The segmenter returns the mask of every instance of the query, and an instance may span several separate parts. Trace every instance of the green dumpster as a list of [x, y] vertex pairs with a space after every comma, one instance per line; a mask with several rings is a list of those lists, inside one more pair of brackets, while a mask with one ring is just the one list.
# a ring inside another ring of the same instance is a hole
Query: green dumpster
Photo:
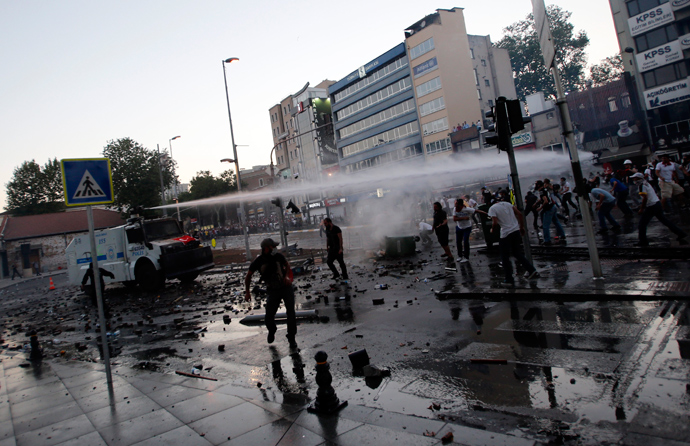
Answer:
[[[487, 248], [492, 248], [494, 243], [498, 244], [500, 237], [500, 232], [498, 231], [494, 233], [491, 232], [492, 224], [492, 219], [486, 214], [481, 213], [479, 214], [482, 227], [483, 233]], [[478, 209], [487, 213], [491, 205], [486, 204], [478, 205]]]

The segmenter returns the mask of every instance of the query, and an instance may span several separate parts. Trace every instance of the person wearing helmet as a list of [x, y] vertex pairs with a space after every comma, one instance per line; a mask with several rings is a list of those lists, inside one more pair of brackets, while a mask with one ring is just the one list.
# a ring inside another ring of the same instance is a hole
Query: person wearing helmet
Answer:
[[267, 295], [265, 321], [265, 325], [268, 331], [267, 341], [269, 345], [274, 342], [276, 330], [275, 315], [282, 301], [284, 303], [287, 317], [287, 338], [291, 349], [297, 349], [297, 344], [295, 338], [297, 332], [295, 306], [294, 291], [292, 286], [293, 274], [289, 264], [285, 257], [274, 249], [279, 245], [272, 238], [266, 238], [260, 244], [262, 253], [250, 264], [245, 280], [245, 297], [247, 301], [251, 300], [250, 288], [252, 275], [257, 271], [261, 274], [261, 280], [265, 283]]
[[639, 224], [639, 237], [638, 246], [649, 246], [646, 231], [648, 224], [654, 216], [663, 224], [681, 240], [688, 236], [687, 234], [676, 226], [673, 222], [669, 221], [664, 215], [661, 203], [656, 193], [653, 188], [645, 179], [644, 174], [640, 173], [634, 173], [631, 178], [635, 185], [636, 191], [642, 198], [642, 202], [638, 211], [641, 216]]

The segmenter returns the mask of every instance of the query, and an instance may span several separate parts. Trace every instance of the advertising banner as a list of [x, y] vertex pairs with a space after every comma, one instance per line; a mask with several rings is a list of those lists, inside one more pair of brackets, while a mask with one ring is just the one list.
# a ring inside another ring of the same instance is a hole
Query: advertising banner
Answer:
[[644, 91], [645, 103], [647, 110], [650, 110], [690, 99], [690, 84], [686, 77], [686, 79]]
[[669, 3], [671, 3], [671, 9], [674, 11], [680, 10], [690, 6], [690, 0], [673, 0]]
[[643, 72], [657, 68], [677, 61], [682, 59], [683, 55], [680, 40], [675, 40], [658, 47], [636, 54], [636, 57], [639, 71]]
[[670, 3], [664, 3], [653, 9], [644, 12], [628, 19], [628, 23], [632, 37], [649, 31], [671, 22], [674, 20], [674, 15]]

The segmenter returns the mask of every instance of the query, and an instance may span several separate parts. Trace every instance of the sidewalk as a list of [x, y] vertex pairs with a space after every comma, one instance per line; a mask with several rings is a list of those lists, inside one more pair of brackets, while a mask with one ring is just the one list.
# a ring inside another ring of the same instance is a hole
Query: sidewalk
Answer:
[[0, 279], [0, 290], [7, 288], [11, 286], [21, 284], [21, 283], [41, 279], [45, 279], [46, 283], [51, 279], [49, 278], [68, 273], [66, 269], [48, 272], [38, 275], [27, 276], [13, 279], [9, 278]]
[[533, 440], [476, 429], [445, 421], [409, 416], [351, 404], [335, 415], [325, 416], [307, 413], [308, 398], [301, 394], [284, 394], [270, 388], [246, 387], [230, 382], [216, 382], [113, 366], [113, 394], [109, 393], [102, 365], [54, 360], [36, 364], [29, 363], [20, 355], [0, 355], [0, 446], [21, 445], [106, 445], [110, 446], [141, 445], [310, 445], [331, 444], [359, 446], [392, 444], [401, 445], [442, 445], [441, 437], [452, 431], [456, 444], [529, 446], [538, 444]]

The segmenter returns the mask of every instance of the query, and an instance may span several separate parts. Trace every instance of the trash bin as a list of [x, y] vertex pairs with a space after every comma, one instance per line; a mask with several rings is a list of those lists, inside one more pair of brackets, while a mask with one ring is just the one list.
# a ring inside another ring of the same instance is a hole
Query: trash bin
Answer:
[[[480, 213], [479, 215], [486, 244], [487, 248], [492, 248], [494, 244], [498, 244], [500, 237], [500, 231], [493, 233], [491, 232], [492, 224], [492, 219], [486, 215]], [[491, 205], [486, 204], [478, 205], [478, 209], [487, 213]]]
[[404, 236], [400, 237], [385, 237], [385, 250], [386, 256], [393, 257], [414, 255], [416, 248], [414, 236]]

